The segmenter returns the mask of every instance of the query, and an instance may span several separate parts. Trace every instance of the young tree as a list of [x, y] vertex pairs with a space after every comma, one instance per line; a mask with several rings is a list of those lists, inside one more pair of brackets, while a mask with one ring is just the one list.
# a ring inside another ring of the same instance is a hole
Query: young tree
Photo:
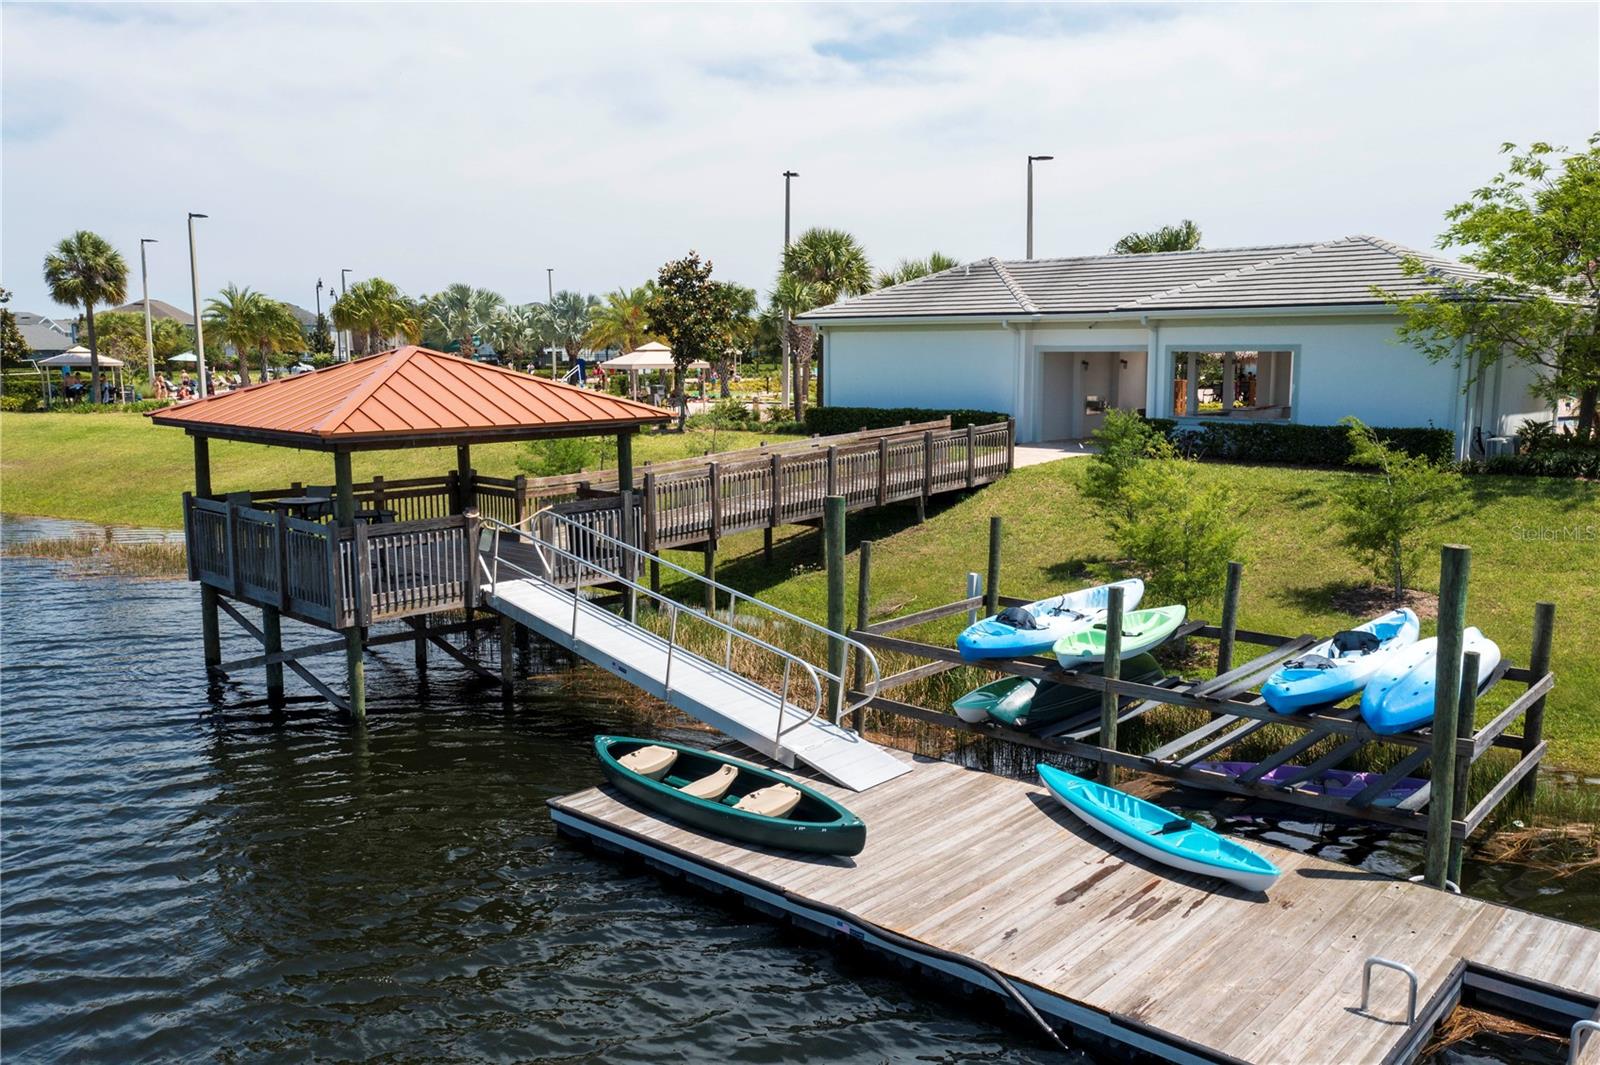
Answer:
[[0, 365], [6, 368], [23, 367], [33, 352], [22, 335], [15, 316], [8, 305], [12, 297], [12, 292], [0, 286]]
[[1352, 447], [1349, 465], [1375, 468], [1375, 473], [1357, 473], [1336, 487], [1336, 519], [1344, 531], [1343, 540], [1374, 573], [1378, 580], [1391, 583], [1396, 601], [1400, 600], [1427, 548], [1433, 543], [1433, 529], [1458, 511], [1464, 500], [1463, 477], [1451, 467], [1385, 445], [1370, 428], [1352, 416], [1345, 419]]
[[658, 273], [650, 315], [652, 329], [664, 338], [672, 350], [674, 366], [674, 400], [679, 409], [679, 431], [683, 430], [687, 414], [687, 404], [683, 389], [686, 369], [694, 361], [710, 362], [724, 357], [733, 340], [735, 311], [729, 286], [711, 279], [713, 264], [692, 250], [686, 257], [663, 264]]
[[1200, 228], [1191, 220], [1185, 219], [1174, 225], [1166, 225], [1150, 232], [1132, 232], [1117, 241], [1111, 250], [1113, 254], [1143, 254], [1199, 250], [1202, 237]]
[[1129, 482], [1134, 470], [1153, 456], [1170, 457], [1171, 447], [1156, 429], [1135, 412], [1112, 409], [1107, 411], [1101, 426], [1092, 434], [1097, 450], [1086, 463], [1082, 494], [1110, 512], [1131, 520], [1135, 514], [1133, 502], [1129, 499]]
[[1236, 559], [1245, 530], [1234, 514], [1238, 500], [1228, 484], [1219, 480], [1208, 484], [1197, 462], [1170, 454], [1141, 461], [1128, 472], [1125, 494], [1131, 513], [1114, 519], [1112, 537], [1123, 555], [1132, 561], [1147, 583], [1147, 595], [1156, 601], [1175, 602], [1190, 606], [1215, 599], [1222, 590], [1228, 561]]
[[1588, 440], [1600, 430], [1596, 415], [1600, 402], [1600, 134], [1594, 135], [1584, 152], [1565, 154], [1568, 150], [1537, 142], [1524, 151], [1509, 143], [1501, 149], [1511, 157], [1505, 171], [1445, 213], [1449, 224], [1437, 242], [1441, 248], [1462, 247], [1461, 259], [1490, 275], [1471, 279], [1441, 277], [1418, 258], [1406, 261], [1406, 273], [1428, 283], [1425, 292], [1407, 296], [1376, 290], [1402, 313], [1401, 336], [1433, 360], [1471, 358], [1482, 369], [1507, 356], [1541, 370], [1540, 392], [1551, 399], [1574, 394], [1579, 400], [1578, 438]]
[[324, 313], [318, 313], [315, 325], [309, 341], [310, 350], [313, 354], [324, 355], [331, 354], [333, 350], [333, 343], [328, 318]]
[[128, 268], [123, 256], [102, 237], [92, 232], [81, 230], [62, 240], [44, 260], [43, 273], [53, 301], [68, 306], [83, 306], [85, 310], [91, 373], [91, 402], [99, 402], [101, 394], [101, 375], [94, 307], [96, 303], [119, 304], [125, 300]]

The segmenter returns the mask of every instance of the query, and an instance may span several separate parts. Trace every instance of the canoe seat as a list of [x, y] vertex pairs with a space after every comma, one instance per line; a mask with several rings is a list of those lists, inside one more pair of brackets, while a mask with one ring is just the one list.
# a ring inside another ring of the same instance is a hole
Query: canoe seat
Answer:
[[682, 793], [695, 797], [712, 801], [721, 800], [739, 774], [736, 766], [725, 764], [714, 772], [689, 783], [678, 789]]
[[656, 745], [651, 745], [640, 748], [621, 757], [617, 760], [624, 768], [649, 778], [658, 780], [666, 774], [676, 761], [678, 754], [676, 750]]
[[733, 809], [769, 817], [782, 817], [788, 814], [799, 802], [802, 796], [800, 791], [786, 784], [775, 784], [747, 794], [735, 805]]

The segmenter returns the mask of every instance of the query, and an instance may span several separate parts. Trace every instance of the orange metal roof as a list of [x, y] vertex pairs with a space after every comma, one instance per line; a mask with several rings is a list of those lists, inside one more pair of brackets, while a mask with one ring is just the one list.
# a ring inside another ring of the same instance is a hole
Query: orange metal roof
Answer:
[[596, 434], [667, 422], [673, 415], [659, 408], [415, 346], [408, 346], [358, 360], [162, 409], [150, 414], [154, 423], [182, 427], [197, 435], [228, 437], [326, 450], [430, 445], [504, 439]]

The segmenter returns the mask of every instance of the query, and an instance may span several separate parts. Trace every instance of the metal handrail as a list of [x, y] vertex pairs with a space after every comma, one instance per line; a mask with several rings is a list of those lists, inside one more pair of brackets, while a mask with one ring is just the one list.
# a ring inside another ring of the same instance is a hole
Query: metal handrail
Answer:
[[[871, 679], [855, 688], [862, 696], [854, 702], [845, 704], [845, 694], [851, 687], [844, 676], [833, 673], [824, 667], [816, 667], [824, 677], [838, 683], [839, 703], [833, 710], [833, 721], [837, 725], [845, 714], [861, 708], [877, 696], [881, 678], [881, 670], [875, 654], [869, 647], [841, 633], [835, 633], [825, 627], [652, 554], [624, 541], [575, 521], [551, 507], [545, 507], [526, 519], [530, 524], [534, 519], [547, 516], [598, 540], [614, 545], [643, 561], [655, 563], [728, 596], [731, 612], [737, 609], [737, 603], [742, 600], [830, 639], [842, 642], [846, 648], [845, 661], [849, 661], [851, 649], [868, 668]], [[576, 559], [592, 570], [615, 580], [627, 579], [586, 559]], [[535, 549], [545, 540], [533, 537]], [[510, 531], [517, 532], [511, 527], [495, 522]], [[633, 588], [639, 585], [627, 581]]]
[[[554, 571], [546, 551], [562, 556], [662, 603], [669, 610], [669, 631], [666, 639], [668, 656], [663, 681], [665, 692], [670, 695], [672, 666], [679, 643], [677, 639], [677, 615], [685, 609], [726, 634], [724, 668], [731, 669], [731, 650], [733, 636], [785, 660], [783, 690], [775, 695], [777, 713], [773, 741], [780, 744], [783, 736], [817, 719], [825, 706], [823, 676], [835, 681], [839, 678], [796, 655], [724, 622], [709, 614], [688, 608], [649, 587], [596, 565], [592, 561], [508, 524], [487, 517], [481, 522], [487, 531], [504, 530], [528, 542], [539, 556], [548, 573]], [[797, 663], [812, 680], [814, 696], [813, 709], [800, 720], [785, 726], [782, 714], [791, 707], [800, 712], [801, 706], [789, 699], [791, 671]], [[481, 545], [478, 554], [480, 566], [491, 584], [498, 582], [499, 568], [502, 564], [525, 576], [537, 579], [546, 578], [500, 556], [500, 537], [495, 534], [491, 567], [483, 564]], [[572, 589], [573, 617], [569, 634], [575, 641], [582, 594], [576, 583]]]
[[1570, 1031], [1567, 1065], [1577, 1065], [1585, 1039], [1584, 1032], [1600, 1032], [1600, 1020], [1588, 1019], [1580, 1019], [1574, 1023]]
[[1362, 996], [1360, 1011], [1364, 1013], [1368, 1011], [1372, 974], [1374, 967], [1382, 967], [1392, 969], [1405, 975], [1409, 981], [1407, 1016], [1407, 1025], [1415, 1024], [1416, 1019], [1419, 982], [1416, 972], [1408, 965], [1378, 956], [1372, 956], [1365, 960], [1363, 971]]

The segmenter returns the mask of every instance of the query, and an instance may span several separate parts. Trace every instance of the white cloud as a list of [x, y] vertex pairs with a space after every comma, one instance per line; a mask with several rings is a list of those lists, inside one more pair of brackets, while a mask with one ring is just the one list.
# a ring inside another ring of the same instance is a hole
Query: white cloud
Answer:
[[47, 310], [38, 264], [51, 243], [77, 227], [97, 229], [135, 258], [140, 235], [163, 240], [152, 252], [153, 295], [187, 304], [184, 211], [207, 211], [199, 245], [206, 288], [233, 280], [309, 306], [315, 278], [382, 273], [415, 294], [465, 279], [519, 299], [542, 298], [546, 265], [561, 286], [600, 290], [638, 281], [691, 245], [715, 259], [720, 273], [766, 289], [781, 240], [782, 169], [797, 169], [795, 225], [836, 224], [857, 232], [879, 263], [937, 248], [968, 257], [1021, 253], [1023, 158], [1030, 151], [1057, 155], [1038, 171], [1038, 246], [1043, 255], [1100, 251], [1124, 231], [1193, 216], [1214, 246], [1375, 232], [1409, 244], [1430, 243], [1443, 209], [1496, 170], [1501, 140], [1581, 142], [1600, 122], [1600, 15], [1592, 5], [1055, 7], [1046, 8], [274, 5], [108, 8], [4, 6], [3, 160], [0, 164], [0, 266], [19, 307]]

